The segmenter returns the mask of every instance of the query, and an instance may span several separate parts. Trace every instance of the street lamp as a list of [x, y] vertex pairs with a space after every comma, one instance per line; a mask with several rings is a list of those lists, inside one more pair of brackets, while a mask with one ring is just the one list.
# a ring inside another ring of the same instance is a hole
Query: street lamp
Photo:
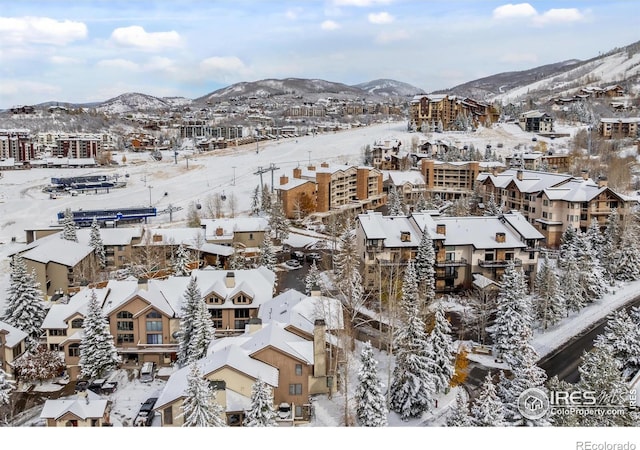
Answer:
[[152, 200], [151, 193], [152, 186], [150, 185], [148, 185], [149, 193], [149, 205], [151, 208], [152, 204]]

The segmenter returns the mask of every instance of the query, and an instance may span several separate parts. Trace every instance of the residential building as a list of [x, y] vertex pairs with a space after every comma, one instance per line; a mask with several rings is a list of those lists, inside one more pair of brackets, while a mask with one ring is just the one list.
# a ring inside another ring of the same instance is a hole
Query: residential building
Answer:
[[102, 398], [88, 389], [79, 393], [74, 397], [70, 398], [54, 399], [47, 399], [40, 414], [40, 418], [46, 420], [46, 427], [93, 427], [110, 426], [110, 413], [112, 405], [112, 401]]
[[7, 167], [11, 168], [15, 167], [15, 165], [30, 161], [36, 158], [36, 147], [33, 141], [29, 130], [25, 129], [0, 129], [0, 160], [4, 160], [13, 158], [14, 162], [13, 167]]
[[420, 163], [420, 170], [424, 178], [426, 190], [431, 198], [438, 196], [440, 199], [450, 201], [468, 196], [474, 191], [476, 180], [483, 167], [483, 163], [475, 161], [448, 162], [438, 161], [431, 159], [422, 159]]
[[[343, 165], [333, 166], [323, 162], [319, 167], [311, 165], [305, 168], [298, 167], [293, 170], [293, 180], [307, 180], [315, 184], [315, 197], [310, 204], [315, 204], [315, 213], [325, 214], [347, 210], [361, 211], [378, 208], [386, 203], [386, 196], [383, 192], [382, 172], [371, 167]], [[286, 181], [285, 188], [281, 190], [277, 187], [279, 199], [291, 207], [286, 213], [288, 217], [295, 218], [295, 211], [293, 207], [303, 193], [310, 195], [311, 187], [305, 185], [304, 190], [288, 188], [290, 182], [286, 176], [282, 181]]]
[[57, 157], [81, 159], [79, 158], [98, 158], [102, 151], [102, 136], [99, 135], [84, 134], [80, 135], [72, 135], [62, 136], [57, 138], [55, 147], [52, 150], [52, 156]]
[[519, 125], [523, 131], [538, 133], [549, 133], [553, 131], [553, 118], [548, 114], [544, 112], [536, 110], [531, 110], [521, 114], [519, 118]]
[[412, 170], [408, 171], [383, 171], [384, 180], [387, 193], [390, 188], [396, 189], [400, 195], [403, 204], [412, 207], [416, 202], [421, 194], [426, 198], [426, 184], [423, 176], [418, 170]]
[[396, 267], [401, 270], [409, 260], [415, 259], [423, 233], [427, 232], [433, 241], [436, 254], [436, 292], [441, 293], [471, 289], [474, 273], [498, 282], [509, 262], [513, 261], [522, 268], [530, 282], [534, 279], [537, 268], [539, 246], [544, 236], [540, 233], [518, 212], [513, 211], [499, 216], [465, 217], [441, 217], [429, 212], [414, 213], [410, 216], [385, 216], [377, 212], [369, 212], [358, 216], [356, 231], [356, 242], [364, 264], [363, 284], [367, 290], [378, 290], [383, 268]]
[[410, 104], [410, 122], [423, 131], [423, 124], [434, 130], [438, 130], [442, 131], [454, 129], [456, 119], [461, 118], [466, 118], [468, 122], [476, 125], [480, 123], [485, 124], [495, 123], [499, 117], [499, 113], [492, 105], [469, 98], [464, 98], [456, 96], [450, 96], [446, 94], [415, 95]]
[[204, 239], [206, 243], [223, 245], [231, 247], [242, 253], [247, 257], [254, 257], [259, 254], [259, 250], [262, 245], [265, 233], [269, 230], [269, 223], [267, 219], [260, 217], [237, 217], [231, 218], [205, 219], [201, 220], [201, 226], [205, 231]]
[[569, 171], [571, 161], [571, 157], [567, 154], [550, 151], [545, 153], [536, 151], [531, 152], [527, 151], [525, 152], [515, 152], [505, 158], [505, 165], [509, 168], [530, 170], [534, 171], [541, 170], [548, 172], [552, 172], [565, 173]]
[[6, 323], [7, 322], [0, 321], [0, 369], [1, 369], [10, 376], [14, 376], [14, 372], [12, 363], [26, 351], [26, 341], [28, 336], [27, 333]]
[[627, 118], [601, 118], [598, 130], [600, 135], [606, 138], [613, 138], [617, 139], [628, 138], [637, 138], [639, 134], [640, 117], [629, 117]]

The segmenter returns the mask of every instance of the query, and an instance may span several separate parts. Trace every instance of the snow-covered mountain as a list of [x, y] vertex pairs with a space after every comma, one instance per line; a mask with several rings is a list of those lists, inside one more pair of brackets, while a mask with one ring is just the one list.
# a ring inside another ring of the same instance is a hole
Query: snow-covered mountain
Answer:
[[538, 102], [545, 102], [555, 97], [570, 96], [576, 93], [581, 87], [594, 86], [604, 87], [614, 84], [620, 84], [627, 94], [634, 96], [640, 94], [640, 41], [624, 47], [615, 49], [585, 61], [574, 59], [552, 64], [545, 65], [522, 71], [501, 73], [468, 82], [439, 92], [467, 96], [483, 100], [506, 103], [532, 99]]
[[177, 106], [182, 106], [186, 104], [191, 104], [190, 100], [180, 97], [160, 98], [145, 94], [139, 93], [125, 93], [101, 103], [96, 107], [96, 111], [111, 114], [125, 113], [129, 112], [138, 111], [167, 110]]
[[406, 83], [390, 79], [378, 79], [370, 81], [354, 85], [354, 86], [371, 94], [379, 95], [387, 97], [408, 97], [425, 92], [425, 90]]

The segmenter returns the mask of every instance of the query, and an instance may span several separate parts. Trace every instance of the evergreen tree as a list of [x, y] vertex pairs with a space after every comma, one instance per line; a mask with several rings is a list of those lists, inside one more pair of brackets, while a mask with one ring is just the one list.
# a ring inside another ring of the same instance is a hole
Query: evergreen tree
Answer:
[[401, 201], [400, 196], [396, 187], [390, 185], [388, 195], [388, 216], [399, 216], [404, 214]]
[[90, 378], [98, 378], [117, 367], [121, 359], [114, 344], [113, 337], [110, 333], [108, 321], [103, 313], [94, 290], [92, 290], [90, 299], [87, 308], [86, 316], [83, 322], [84, 333], [80, 345], [80, 357], [79, 364], [81, 368], [81, 375]]
[[316, 263], [315, 259], [311, 265], [305, 277], [305, 294], [310, 295], [314, 287], [319, 288], [321, 284], [321, 275]]
[[423, 192], [419, 192], [418, 197], [415, 204], [415, 210], [418, 212], [429, 210], [427, 201], [424, 196]]
[[359, 272], [360, 266], [360, 258], [354, 237], [354, 225], [352, 220], [348, 220], [339, 238], [339, 248], [334, 257], [334, 271], [338, 287], [344, 292], [348, 290], [349, 284], [353, 280], [355, 272]]
[[172, 261], [172, 265], [173, 271], [175, 276], [188, 276], [191, 271], [189, 266], [192, 260], [192, 256], [189, 250], [181, 243], [178, 247], [176, 251], [175, 255]]
[[259, 215], [261, 208], [260, 186], [258, 184], [254, 190], [251, 199], [251, 214], [255, 216]]
[[360, 367], [358, 373], [358, 383], [355, 396], [356, 402], [356, 412], [359, 424], [365, 427], [380, 427], [388, 425], [388, 410], [385, 397], [383, 393], [383, 386], [377, 375], [377, 367], [378, 363], [374, 358], [372, 347], [370, 342], [364, 342], [360, 356]]
[[13, 380], [9, 379], [5, 371], [0, 367], [0, 408], [10, 403], [10, 399], [11, 391], [15, 389], [15, 383]]
[[280, 242], [288, 238], [289, 234], [289, 222], [285, 215], [282, 204], [281, 200], [276, 200], [272, 202], [269, 215], [269, 224], [270, 228], [274, 231], [275, 235], [275, 239]]
[[580, 275], [577, 262], [573, 253], [569, 253], [566, 257], [565, 261], [563, 265], [564, 268], [559, 277], [561, 294], [565, 301], [567, 312], [567, 316], [569, 311], [578, 312], [586, 305], [586, 293], [583, 286], [580, 283]]
[[460, 389], [456, 395], [456, 401], [452, 408], [452, 413], [446, 418], [446, 427], [469, 427], [473, 425], [472, 419], [470, 415], [468, 397], [463, 389]]
[[230, 258], [229, 259], [229, 269], [232, 270], [241, 270], [246, 269], [246, 265], [245, 258], [242, 253], [239, 252], [234, 250], [234, 251]]
[[612, 208], [607, 218], [604, 232], [602, 236], [602, 244], [601, 253], [603, 261], [602, 265], [609, 278], [613, 279], [617, 271], [617, 266], [616, 256], [620, 248], [621, 238], [622, 232], [617, 208]]
[[625, 309], [621, 309], [612, 313], [607, 320], [604, 331], [594, 340], [594, 346], [601, 348], [613, 356], [617, 361], [625, 380], [629, 379], [637, 372], [640, 367], [640, 329]]
[[435, 324], [429, 336], [432, 359], [435, 364], [434, 380], [436, 393], [443, 393], [448, 391], [452, 379], [454, 375], [456, 354], [453, 347], [453, 340], [451, 334], [451, 327], [448, 320], [446, 319], [443, 307], [441, 303], [436, 306], [435, 317]]
[[14, 360], [12, 364], [18, 378], [25, 381], [36, 382], [34, 381], [42, 382], [46, 380], [50, 380], [57, 376], [59, 376], [66, 367], [64, 359], [59, 351], [50, 350], [44, 345], [35, 345], [30, 348], [24, 353]]
[[91, 225], [90, 240], [89, 245], [93, 248], [99, 265], [102, 270], [106, 267], [106, 254], [102, 238], [101, 237], [99, 224], [96, 217], [94, 217]]
[[208, 347], [214, 336], [214, 329], [205, 303], [203, 299], [195, 277], [191, 277], [183, 296], [184, 300], [180, 322], [180, 328], [178, 356], [178, 363], [182, 366], [187, 365], [205, 356]]
[[484, 213], [485, 216], [497, 216], [501, 214], [502, 214], [502, 209], [496, 202], [495, 197], [493, 192], [492, 192], [485, 206]]
[[613, 258], [616, 262], [614, 274], [615, 279], [621, 281], [634, 281], [640, 279], [640, 245], [638, 241], [638, 237], [640, 230], [635, 222], [629, 221], [622, 232], [619, 249], [616, 252]]
[[264, 235], [263, 241], [261, 247], [259, 263], [260, 265], [265, 267], [270, 270], [274, 270], [276, 263], [276, 256], [269, 230], [267, 230]]
[[516, 268], [514, 262], [510, 261], [503, 275], [501, 288], [498, 294], [496, 316], [492, 331], [492, 336], [496, 353], [499, 357], [513, 367], [518, 366], [518, 358], [523, 342], [529, 342], [532, 335], [530, 325], [532, 320], [531, 303], [527, 291], [526, 282], [521, 268]]
[[11, 263], [11, 272], [9, 278], [9, 285], [7, 292], [5, 309], [1, 320], [23, 331], [29, 336], [29, 346], [36, 344], [39, 340], [42, 333], [41, 327], [47, 312], [43, 300], [43, 295], [40, 289], [40, 285], [36, 280], [35, 269], [29, 275], [25, 261], [19, 254], [15, 254], [12, 258]]
[[62, 234], [59, 236], [63, 239], [78, 242], [76, 230], [76, 226], [71, 209], [70, 208], [66, 208], [63, 215], [63, 219], [62, 223], [63, 227]]
[[488, 372], [481, 386], [479, 395], [471, 405], [470, 414], [473, 426], [482, 427], [496, 427], [505, 425], [504, 412], [504, 406], [497, 394], [496, 389], [490, 374]]
[[434, 404], [435, 384], [433, 375], [435, 371], [435, 364], [428, 358], [431, 353], [430, 345], [425, 332], [425, 325], [418, 312], [418, 289], [412, 262], [410, 261], [407, 268], [403, 282], [402, 298], [400, 303], [403, 325], [396, 328], [393, 343], [396, 353], [396, 357], [390, 389], [390, 409], [400, 414], [401, 419], [406, 421], [413, 417], [420, 417], [424, 412], [428, 412]]
[[627, 384], [623, 379], [619, 363], [611, 352], [605, 347], [595, 347], [590, 351], [584, 353], [578, 370], [580, 374], [580, 380], [577, 386], [581, 392], [591, 391], [597, 394], [596, 404], [601, 405], [610, 405], [624, 409], [622, 414], [616, 414], [591, 415], [587, 414], [579, 416], [581, 426], [630, 426], [632, 421], [629, 411], [625, 410], [629, 405], [629, 389]]
[[222, 427], [227, 425], [223, 417], [223, 409], [215, 400], [215, 392], [212, 391], [208, 380], [203, 377], [198, 367], [197, 363], [193, 362], [189, 366], [189, 373], [187, 379], [187, 391], [186, 396], [181, 407], [183, 411], [181, 415], [184, 427]]
[[590, 302], [602, 298], [608, 292], [606, 277], [598, 258], [591, 247], [589, 242], [584, 233], [577, 231], [575, 241], [573, 247], [577, 262], [580, 284], [583, 288], [586, 300]]
[[421, 290], [421, 297], [425, 303], [420, 306], [422, 310], [435, 299], [435, 279], [436, 275], [435, 268], [435, 251], [433, 242], [426, 228], [422, 231], [422, 236], [417, 250], [415, 262], [415, 267], [418, 283]]
[[278, 425], [276, 421], [277, 415], [273, 402], [273, 392], [272, 388], [259, 379], [252, 385], [251, 396], [251, 404], [250, 409], [247, 413], [243, 424], [248, 427], [273, 427]]
[[546, 330], [549, 325], [553, 325], [559, 322], [566, 314], [566, 305], [559, 283], [559, 278], [555, 270], [551, 266], [547, 255], [545, 252], [543, 262], [536, 275], [536, 280], [535, 289], [536, 297], [535, 310], [536, 318], [540, 321], [542, 328]]
[[[590, 244], [593, 251], [598, 255], [599, 259], [603, 257], [603, 250], [604, 238], [600, 230], [599, 224], [597, 218], [592, 218], [589, 226], [586, 232], [586, 236]], [[604, 266], [604, 261], [601, 259], [600, 264]]]
[[261, 191], [261, 209], [263, 212], [267, 212], [271, 211], [272, 198], [271, 193], [268, 186], [264, 184]]

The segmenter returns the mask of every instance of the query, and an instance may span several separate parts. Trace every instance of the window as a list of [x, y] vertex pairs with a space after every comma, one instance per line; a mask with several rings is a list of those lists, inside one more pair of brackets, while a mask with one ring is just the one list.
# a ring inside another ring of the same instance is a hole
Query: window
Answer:
[[146, 328], [147, 332], [161, 332], [163, 328], [162, 325], [162, 321], [147, 321], [146, 324]]
[[234, 305], [235, 304], [250, 304], [252, 300], [252, 298], [248, 296], [243, 293], [242, 293], [233, 298]]
[[254, 235], [253, 233], [249, 233], [249, 239], [250, 241], [254, 240]]
[[162, 334], [147, 334], [147, 344], [162, 344]]
[[234, 317], [235, 319], [234, 324], [234, 328], [237, 329], [244, 329], [246, 324], [249, 320], [250, 311], [247, 309], [238, 309], [234, 311]]
[[48, 332], [49, 336], [66, 336], [67, 334], [66, 329], [49, 329]]
[[295, 417], [302, 417], [303, 415], [303, 409], [302, 405], [295, 405]]
[[295, 367], [295, 373], [297, 376], [301, 376], [302, 374], [302, 364], [296, 364]]
[[210, 309], [209, 311], [212, 319], [213, 327], [217, 329], [221, 329], [223, 327], [222, 320], [222, 310], [218, 309]]
[[73, 357], [79, 357], [80, 355], [79, 344], [77, 343], [73, 343], [75, 344], [70, 344], [68, 348], [68, 356]]
[[164, 424], [168, 425], [173, 424], [173, 417], [172, 406], [169, 406], [163, 410], [164, 418]]
[[77, 329], [83, 327], [83, 319], [81, 318], [77, 318], [71, 321], [71, 328]]
[[[57, 344], [49, 344], [49, 350], [52, 351], [59, 351], [59, 345]], [[0, 364], [0, 368], [2, 365], [3, 364]]]
[[298, 384], [290, 384], [289, 387], [289, 394], [292, 395], [302, 395], [302, 384]]
[[121, 311], [117, 313], [117, 331], [133, 331], [134, 329], [133, 314], [127, 311]]
[[207, 297], [206, 300], [205, 300], [207, 304], [221, 304], [223, 303], [223, 299], [215, 295], [214, 295]]
[[118, 333], [117, 336], [117, 343], [120, 344], [126, 343], [130, 343], [134, 342], [134, 337], [133, 333]]

